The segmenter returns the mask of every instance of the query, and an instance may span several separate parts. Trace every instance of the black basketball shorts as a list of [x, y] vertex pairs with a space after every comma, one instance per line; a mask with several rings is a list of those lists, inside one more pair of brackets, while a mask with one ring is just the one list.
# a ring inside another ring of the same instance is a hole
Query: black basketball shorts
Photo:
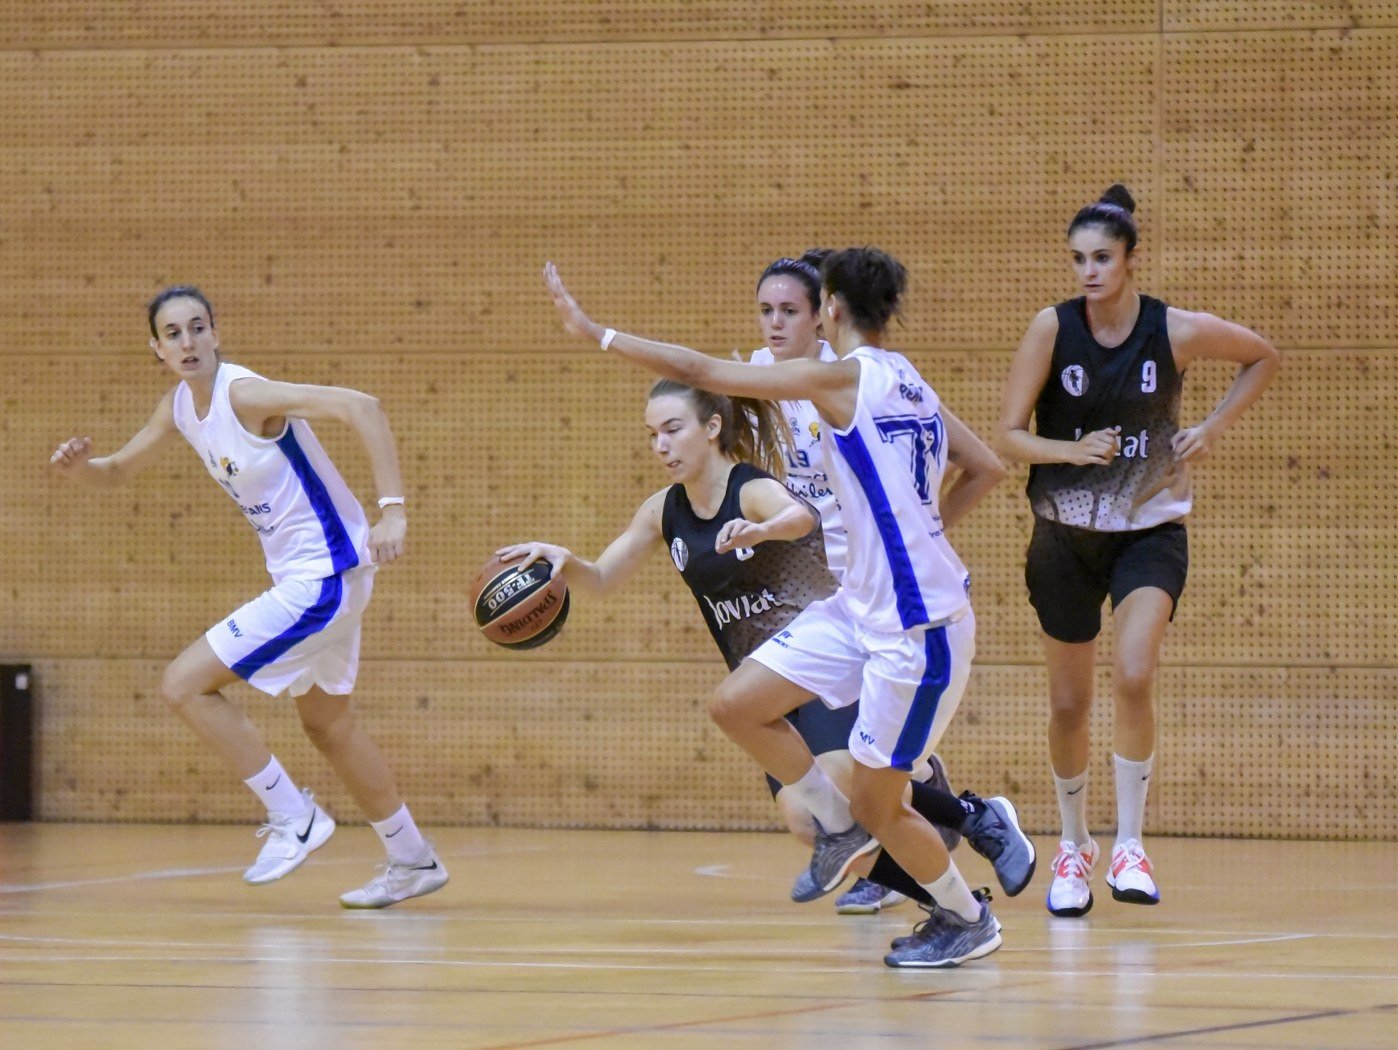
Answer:
[[1101, 630], [1101, 605], [1109, 594], [1114, 610], [1132, 591], [1152, 586], [1166, 592], [1172, 599], [1171, 620], [1185, 585], [1188, 567], [1187, 528], [1180, 522], [1171, 522], [1140, 531], [1098, 532], [1060, 524], [1037, 517], [1026, 557], [1025, 576], [1030, 598], [1044, 632], [1058, 641], [1075, 644], [1094, 640]]

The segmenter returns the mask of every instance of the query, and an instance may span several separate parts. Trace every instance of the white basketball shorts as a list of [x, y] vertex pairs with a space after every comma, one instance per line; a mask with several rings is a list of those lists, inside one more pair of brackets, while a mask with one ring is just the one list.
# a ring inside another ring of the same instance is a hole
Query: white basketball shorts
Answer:
[[285, 580], [244, 605], [207, 631], [205, 636], [219, 660], [256, 688], [274, 697], [285, 691], [297, 698], [317, 686], [329, 694], [342, 695], [351, 693], [357, 676], [362, 616], [372, 592], [375, 566], [369, 563], [321, 580]]
[[831, 598], [811, 604], [781, 631], [757, 648], [750, 657], [792, 682], [809, 690], [833, 708], [859, 702], [861, 708], [850, 737], [850, 752], [855, 759], [872, 768], [913, 769], [934, 750], [962, 699], [975, 651], [975, 619], [970, 610], [953, 622], [891, 634], [863, 629], [848, 616], [838, 593]]

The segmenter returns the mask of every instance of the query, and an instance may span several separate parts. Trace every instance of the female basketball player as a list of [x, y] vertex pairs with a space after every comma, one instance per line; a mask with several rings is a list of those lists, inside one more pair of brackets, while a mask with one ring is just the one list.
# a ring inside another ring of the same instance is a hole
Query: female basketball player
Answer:
[[[330, 837], [336, 823], [286, 773], [245, 714], [222, 696], [220, 690], [240, 678], [271, 696], [291, 693], [308, 737], [325, 756], [373, 824], [389, 856], [383, 873], [339, 899], [346, 908], [378, 908], [434, 891], [447, 883], [448, 873], [416, 826], [379, 751], [355, 721], [349, 697], [357, 672], [361, 620], [377, 566], [403, 555], [406, 523], [396, 445], [378, 400], [353, 390], [272, 382], [223, 358], [212, 306], [196, 287], [173, 285], [149, 303], [150, 347], [179, 381], [160, 401], [147, 423], [116, 453], [94, 458], [90, 438], [73, 438], [59, 445], [50, 462], [64, 475], [105, 487], [123, 482], [154, 462], [160, 449], [178, 433], [186, 439], [259, 536], [274, 587], [214, 625], [165, 668], [160, 696], [263, 802], [269, 814], [257, 836], [268, 839], [243, 879], [259, 885], [287, 876]], [[380, 494], [381, 519], [370, 529], [362, 509], [313, 435], [307, 420], [335, 419], [354, 428], [368, 453]]]
[[[810, 504], [792, 497], [771, 474], [753, 464], [757, 461], [778, 472], [788, 443], [781, 431], [781, 410], [770, 402], [729, 398], [661, 379], [652, 388], [645, 411], [653, 449], [673, 481], [642, 504], [627, 529], [592, 563], [563, 547], [539, 542], [510, 545], [496, 552], [501, 559], [525, 567], [541, 558], [566, 577], [570, 587], [605, 596], [626, 584], [647, 556], [663, 543], [693, 596], [730, 671], [759, 644], [786, 627], [807, 604], [833, 593], [837, 584], [826, 563], [819, 517]], [[960, 799], [933, 785], [915, 784], [912, 804], [947, 836], [965, 834], [976, 850], [993, 862], [997, 877], [1010, 895], [1020, 892], [1032, 871], [1032, 857], [1025, 861], [1013, 807], [1003, 798], [982, 800], [968, 791]], [[813, 699], [787, 715], [825, 772], [838, 784], [848, 784], [852, 767], [847, 744], [858, 712], [854, 704], [832, 709]], [[928, 902], [927, 892], [882, 853], [867, 866], [876, 889]], [[770, 776], [770, 788], [792, 833], [810, 847], [816, 836], [811, 814]], [[845, 907], [845, 913], [870, 913], [878, 907]], [[742, 544], [730, 539], [741, 528]]]
[[[944, 535], [1004, 474], [990, 449], [953, 415], [905, 358], [878, 345], [899, 304], [906, 280], [901, 264], [874, 248], [835, 252], [823, 263], [822, 325], [841, 358], [837, 362], [789, 361], [762, 366], [715, 359], [692, 350], [619, 333], [592, 321], [569, 294], [551, 263], [545, 278], [566, 330], [674, 380], [736, 396], [812, 401], [823, 423], [821, 439], [833, 492], [839, 501], [849, 541], [847, 573], [834, 597], [813, 603], [724, 679], [710, 711], [723, 730], [805, 803], [819, 823], [812, 863], [793, 889], [795, 899], [810, 899], [837, 886], [857, 857], [881, 846], [934, 900], [929, 919], [884, 959], [891, 966], [950, 966], [988, 954], [1000, 946], [999, 924], [961, 878], [933, 826], [904, 801], [909, 771], [926, 758], [961, 698], [975, 644], [966, 573]], [[784, 715], [815, 695], [861, 705], [850, 747], [855, 762], [848, 799], [827, 777]], [[941, 481], [949, 459], [963, 469], [939, 500]]]
[[[1069, 226], [1066, 243], [1083, 296], [1042, 310], [1031, 323], [1010, 366], [999, 432], [1005, 456], [1031, 465], [1027, 491], [1036, 520], [1025, 567], [1030, 598], [1042, 627], [1050, 689], [1049, 751], [1064, 826], [1046, 906], [1056, 916], [1081, 916], [1093, 906], [1090, 877], [1099, 853], [1087, 826], [1086, 791], [1095, 650], [1103, 600], [1110, 594], [1115, 626], [1115, 772], [1119, 827], [1106, 880], [1118, 901], [1155, 905], [1160, 895], [1140, 840], [1154, 748], [1154, 682], [1164, 634], [1185, 584], [1188, 552], [1183, 518], [1191, 508], [1189, 467], [1211, 452], [1226, 429], [1260, 396], [1279, 367], [1278, 353], [1266, 339], [1245, 328], [1204, 313], [1186, 312], [1139, 293], [1133, 280], [1137, 231], [1132, 196], [1119, 183], [1077, 213]], [[1209, 417], [1194, 427], [1180, 429], [1179, 412], [1182, 374], [1195, 359], [1230, 361], [1242, 366], [1231, 388]]]
[[[765, 344], [749, 357], [755, 365], [792, 360], [834, 361], [838, 359], [830, 344], [820, 337], [820, 265], [830, 252], [814, 248], [798, 258], [781, 258], [768, 265], [760, 276], [756, 291], [759, 325]], [[845, 569], [847, 542], [836, 498], [830, 486], [819, 441], [820, 421], [815, 407], [808, 401], [783, 401], [792, 439], [785, 449], [787, 487], [819, 510], [828, 564], [837, 581]], [[851, 760], [847, 748], [849, 728], [857, 711], [854, 706], [832, 709], [814, 700], [788, 715], [825, 769], [840, 768], [843, 773], [836, 783], [847, 783]], [[955, 817], [960, 805], [951, 794], [943, 760], [935, 754], [911, 772], [919, 809], [935, 823], [949, 851], [955, 848], [961, 837]], [[1032, 855], [1023, 850], [999, 851], [1000, 842], [972, 832], [971, 846], [994, 861], [997, 876], [1009, 895], [1016, 895], [1027, 881]], [[862, 877], [835, 902], [837, 911], [847, 914], [872, 913], [901, 902], [903, 895]], [[810, 814], [769, 775], [768, 780], [790, 827], [809, 845], [813, 838]], [[1017, 820], [1008, 799], [985, 799], [992, 809], [1004, 808], [1007, 821]], [[814, 740], [839, 740], [839, 752], [820, 752]], [[829, 722], [829, 733], [817, 729]]]

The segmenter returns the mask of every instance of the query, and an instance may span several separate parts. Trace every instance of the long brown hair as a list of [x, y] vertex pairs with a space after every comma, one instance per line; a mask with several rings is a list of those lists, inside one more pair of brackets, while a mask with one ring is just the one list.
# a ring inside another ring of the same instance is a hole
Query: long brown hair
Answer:
[[664, 396], [677, 396], [689, 401], [701, 423], [716, 415], [720, 418], [719, 449], [729, 459], [753, 464], [780, 479], [786, 476], [785, 448], [792, 443], [792, 435], [784, 412], [778, 403], [754, 398], [732, 397], [692, 387], [671, 379], [660, 379], [651, 387], [649, 399]]

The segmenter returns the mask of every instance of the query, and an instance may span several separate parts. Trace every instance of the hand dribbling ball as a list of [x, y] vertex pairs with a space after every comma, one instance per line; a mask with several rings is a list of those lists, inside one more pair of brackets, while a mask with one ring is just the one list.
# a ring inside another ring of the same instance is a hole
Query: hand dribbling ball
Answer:
[[541, 646], [556, 636], [565, 624], [569, 610], [569, 592], [561, 573], [550, 580], [551, 565], [541, 559], [520, 570], [515, 563], [505, 563], [493, 555], [481, 570], [472, 586], [472, 602], [475, 621], [487, 639], [501, 647], [524, 650]]

